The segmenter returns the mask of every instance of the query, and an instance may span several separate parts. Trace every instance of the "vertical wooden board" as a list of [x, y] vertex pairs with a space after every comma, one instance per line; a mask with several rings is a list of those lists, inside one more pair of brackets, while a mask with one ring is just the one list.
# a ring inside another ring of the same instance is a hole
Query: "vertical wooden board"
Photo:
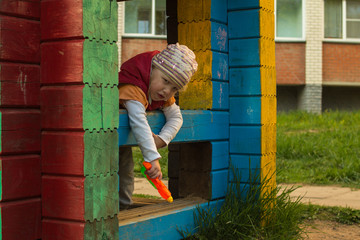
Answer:
[[228, 5], [227, 1], [219, 0], [212, 0], [208, 2], [211, 2], [211, 20], [217, 21], [226, 24], [228, 21], [228, 16], [227, 11]]
[[84, 68], [83, 61], [84, 61], [83, 57], [84, 39], [79, 39], [75, 40], [62, 41], [50, 42], [46, 42], [41, 44], [41, 84], [53, 84], [60, 83], [64, 84], [75, 83], [83, 83], [83, 76]]
[[228, 58], [228, 54], [217, 52], [212, 52], [212, 62], [211, 66], [212, 72], [212, 79], [215, 80], [227, 81], [229, 79], [228, 74], [229, 69]]
[[261, 126], [230, 126], [230, 153], [253, 154], [261, 154]]
[[40, 66], [36, 65], [19, 64], [9, 63], [4, 63], [0, 63], [0, 106], [5, 107], [22, 107], [24, 106], [29, 107], [40, 106]]
[[264, 124], [262, 127], [262, 139], [261, 143], [262, 151], [263, 154], [275, 153], [276, 151], [276, 125], [275, 123], [273, 124]]
[[86, 39], [84, 43], [83, 52], [83, 68], [84, 66], [83, 82], [88, 83], [91, 87], [94, 83], [98, 86], [102, 85], [103, 86], [110, 85], [111, 87], [118, 84], [118, 54], [117, 45], [114, 43], [112, 44], [94, 41], [90, 41]]
[[225, 110], [229, 109], [229, 84], [226, 82], [224, 82], [212, 81], [213, 87], [213, 91], [212, 89], [213, 95], [213, 102], [212, 109], [215, 110]]
[[0, 26], [1, 30], [0, 41], [0, 59], [8, 61], [19, 61], [29, 63], [40, 63], [40, 22], [38, 21], [29, 20], [6, 16], [2, 15], [0, 18]]
[[118, 15], [118, 8], [117, 1], [105, 1], [83, 0], [83, 20], [84, 36], [91, 39], [103, 40], [104, 41], [108, 40], [111, 42], [117, 42], [118, 37], [117, 33]]
[[25, 153], [34, 153], [40, 152], [40, 110], [22, 110], [18, 109], [14, 110], [8, 109], [1, 109], [2, 114], [1, 125], [1, 144], [2, 142], [1, 153], [3, 154], [18, 153], [16, 154]]
[[232, 67], [251, 67], [260, 66], [260, 45], [259, 40], [258, 38], [255, 38], [251, 39], [245, 39], [229, 40], [229, 66]]
[[212, 161], [211, 170], [218, 170], [226, 168], [230, 167], [229, 166], [229, 142], [227, 141], [220, 141], [218, 142], [211, 142], [212, 148]]
[[110, 174], [91, 177], [86, 177], [84, 185], [85, 197], [85, 213], [84, 218], [88, 221], [100, 220], [102, 218], [114, 217], [118, 213], [119, 209], [118, 183], [118, 177], [117, 173], [113, 174]]
[[276, 71], [275, 67], [262, 67], [264, 66], [260, 67], [260, 71], [261, 87], [262, 91], [261, 91], [263, 95], [270, 95], [275, 96], [276, 94]]
[[273, 10], [261, 9], [260, 10], [260, 35], [271, 39], [275, 39], [275, 22], [274, 12]]
[[84, 109], [83, 102], [83, 89], [86, 88], [82, 85], [74, 85], [70, 86], [46, 86], [42, 87], [40, 91], [41, 97], [41, 125], [43, 129], [57, 129], [78, 130], [83, 129], [83, 113]]
[[196, 58], [196, 60], [198, 64], [198, 68], [196, 72], [194, 74], [191, 79], [193, 81], [200, 81], [211, 80], [213, 77], [214, 68], [213, 65], [213, 53], [210, 49], [205, 51], [197, 51], [195, 52]]
[[211, 49], [217, 51], [223, 52], [227, 52], [228, 50], [228, 29], [227, 25], [222, 24], [215, 22], [211, 22]]
[[94, 238], [85, 238], [85, 236], [84, 231], [86, 222], [65, 221], [46, 218], [42, 220], [42, 240], [65, 240], [63, 239], [71, 240], [75, 240], [96, 239]]
[[179, 43], [188, 46], [191, 50], [196, 51], [203, 51], [210, 50], [212, 46], [211, 45], [211, 23], [208, 19], [207, 21], [195, 22], [183, 23], [179, 23], [178, 28], [178, 33]]
[[224, 198], [227, 192], [229, 170], [221, 170], [219, 171], [212, 171], [211, 174], [211, 198], [212, 200], [222, 198]]
[[230, 74], [229, 80], [230, 86], [230, 95], [232, 96], [255, 95], [261, 95], [262, 93], [262, 84], [260, 84], [260, 76], [261, 68], [257, 67], [254, 67], [250, 68], [232, 68], [229, 70]]
[[104, 125], [103, 120], [103, 115], [102, 117], [103, 112], [102, 105], [102, 88], [95, 85], [92, 85], [92, 87], [87, 84], [86, 83], [83, 89], [83, 104], [82, 102], [83, 110], [82, 114], [83, 120], [83, 129], [92, 131], [93, 130], [98, 130], [102, 129]]
[[75, 175], [84, 176], [84, 132], [73, 132], [65, 131], [67, 132], [46, 131], [42, 131], [42, 172], [44, 173], [66, 175]]
[[113, 130], [118, 128], [119, 120], [119, 92], [117, 87], [116, 85], [111, 87], [110, 86], [104, 87], [102, 87], [102, 113], [103, 125], [103, 129], [108, 130], [106, 129]]
[[0, 156], [1, 170], [1, 196], [0, 201], [5, 201], [22, 198], [40, 196], [41, 194], [41, 163], [39, 155], [20, 155], [18, 156]]
[[209, 12], [208, 15], [210, 15], [210, 10], [205, 8], [210, 6], [209, 5], [203, 6], [204, 1], [194, 1], [178, 0], [178, 4], [177, 11], [178, 21], [182, 23], [204, 20], [206, 15], [206, 12]]
[[17, 240], [17, 239], [28, 240], [41, 239], [41, 199], [37, 198], [24, 201], [17, 201], [4, 203], [0, 203], [1, 219], [2, 229], [1, 231], [2, 239]]
[[118, 136], [117, 131], [109, 131], [105, 132], [102, 130], [98, 132], [93, 132], [85, 131], [84, 138], [84, 174], [87, 176], [97, 175], [101, 174], [105, 175], [109, 173], [117, 173], [118, 169], [118, 158], [119, 154], [118, 147]]
[[259, 96], [246, 96], [242, 97], [231, 97], [230, 100], [230, 124], [256, 125], [260, 125], [261, 124], [262, 108], [262, 98]]
[[86, 222], [84, 232], [84, 238], [87, 239], [115, 239], [119, 239], [119, 224], [117, 216], [112, 217], [114, 218], [101, 219], [100, 221]]
[[236, 178], [236, 180], [233, 172], [230, 168], [229, 175], [229, 180], [230, 182], [234, 182], [239, 181], [243, 183], [254, 182], [254, 180], [258, 177], [260, 181], [260, 173], [262, 165], [262, 157], [259, 155], [233, 155], [235, 154], [231, 155], [231, 167], [235, 170], [235, 174], [237, 174]]
[[66, 38], [83, 37], [83, 13], [82, 0], [41, 0], [41, 36], [42, 40], [58, 39], [62, 38]]
[[85, 180], [85, 177], [52, 176], [48, 175], [42, 175], [42, 213], [43, 217], [48, 218], [58, 218], [79, 221], [84, 221], [85, 211], [85, 188], [84, 184]]
[[275, 42], [273, 39], [269, 39], [264, 37], [261, 37], [259, 41], [260, 59], [260, 63], [262, 66], [275, 67]]
[[40, 0], [22, 0], [18, 1], [10, 0], [2, 0], [0, 3], [0, 13], [5, 13], [3, 14], [29, 18], [40, 19]]
[[228, 24], [229, 32], [229, 39], [249, 38], [260, 37], [260, 18], [259, 9], [251, 9], [249, 10], [245, 10], [229, 12], [228, 16], [229, 20], [229, 26]]
[[212, 82], [208, 80], [206, 81], [193, 81], [188, 84], [187, 90], [179, 93], [179, 106], [183, 109], [211, 109], [213, 104], [212, 99]]

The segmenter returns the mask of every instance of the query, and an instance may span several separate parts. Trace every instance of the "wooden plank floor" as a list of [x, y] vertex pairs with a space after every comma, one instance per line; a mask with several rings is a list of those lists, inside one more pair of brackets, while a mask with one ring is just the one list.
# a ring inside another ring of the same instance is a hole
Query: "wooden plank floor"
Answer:
[[200, 204], [208, 201], [200, 198], [189, 198], [175, 199], [173, 203], [169, 203], [164, 200], [160, 199], [154, 199], [134, 198], [134, 207], [128, 210], [120, 211], [118, 215], [119, 225], [120, 226], [126, 225], [131, 223], [136, 222], [150, 218], [155, 218], [155, 217], [164, 215], [168, 213], [188, 207]]

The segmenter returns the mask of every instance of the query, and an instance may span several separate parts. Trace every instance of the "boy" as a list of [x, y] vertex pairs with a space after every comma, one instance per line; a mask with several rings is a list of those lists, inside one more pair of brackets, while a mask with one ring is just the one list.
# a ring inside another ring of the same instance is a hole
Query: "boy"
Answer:
[[[150, 178], [162, 178], [162, 174], [159, 162], [160, 156], [157, 149], [168, 145], [170, 141], [174, 138], [181, 127], [183, 121], [180, 109], [176, 104], [174, 96], [176, 92], [184, 89], [197, 69], [197, 63], [195, 59], [195, 55], [190, 49], [183, 45], [177, 44], [168, 45], [162, 52], [157, 51], [147, 52], [137, 55], [122, 64], [119, 74], [119, 101], [120, 107], [125, 107], [128, 112], [130, 126], [143, 155], [145, 161], [150, 162], [152, 166], [147, 172]], [[132, 203], [132, 195], [134, 188], [133, 161], [131, 147], [120, 147], [119, 153], [120, 209], [127, 209]], [[166, 122], [159, 135], [155, 135], [151, 130], [146, 118], [146, 110], [155, 110], [157, 109], [162, 110], [166, 118]]]

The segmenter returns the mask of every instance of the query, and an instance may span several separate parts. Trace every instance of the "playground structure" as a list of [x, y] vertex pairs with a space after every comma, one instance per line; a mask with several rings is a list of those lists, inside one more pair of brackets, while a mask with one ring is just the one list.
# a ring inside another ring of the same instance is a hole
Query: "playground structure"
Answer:
[[[1, 35], [0, 40], [0, 130], [1, 200], [0, 204], [1, 224], [0, 239], [10, 240], [15, 239], [180, 239], [177, 228], [193, 226], [192, 216], [195, 205], [183, 207], [159, 216], [145, 218], [119, 225], [118, 192], [118, 146], [136, 144], [128, 125], [126, 110], [121, 110], [119, 115], [117, 80], [118, 63], [117, 36], [117, 2], [113, 0], [40, 0], [22, 1], [2, 0], [0, 4]], [[169, 147], [169, 187], [177, 203], [191, 195], [206, 200], [201, 206], [217, 207], [225, 196], [228, 183], [232, 180], [229, 170], [230, 163], [241, 172], [241, 183], [247, 183], [249, 170], [265, 174], [275, 170], [276, 93], [274, 23], [273, 0], [232, 0], [172, 1], [168, 0], [167, 5], [169, 43], [177, 42], [188, 45], [196, 54], [200, 69], [193, 78], [186, 92], [180, 93], [179, 104], [183, 110], [184, 122], [182, 129]], [[154, 132], [159, 131], [164, 121], [162, 113], [152, 111], [149, 115], [149, 122]]]

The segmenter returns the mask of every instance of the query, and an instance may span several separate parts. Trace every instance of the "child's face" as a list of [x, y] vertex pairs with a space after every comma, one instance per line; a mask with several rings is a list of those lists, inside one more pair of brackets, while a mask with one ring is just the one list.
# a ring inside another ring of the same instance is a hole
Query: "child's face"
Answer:
[[166, 101], [172, 97], [178, 90], [177, 86], [169, 80], [169, 78], [160, 70], [156, 68], [153, 68], [151, 74], [150, 79], [149, 94], [152, 100], [157, 101]]

